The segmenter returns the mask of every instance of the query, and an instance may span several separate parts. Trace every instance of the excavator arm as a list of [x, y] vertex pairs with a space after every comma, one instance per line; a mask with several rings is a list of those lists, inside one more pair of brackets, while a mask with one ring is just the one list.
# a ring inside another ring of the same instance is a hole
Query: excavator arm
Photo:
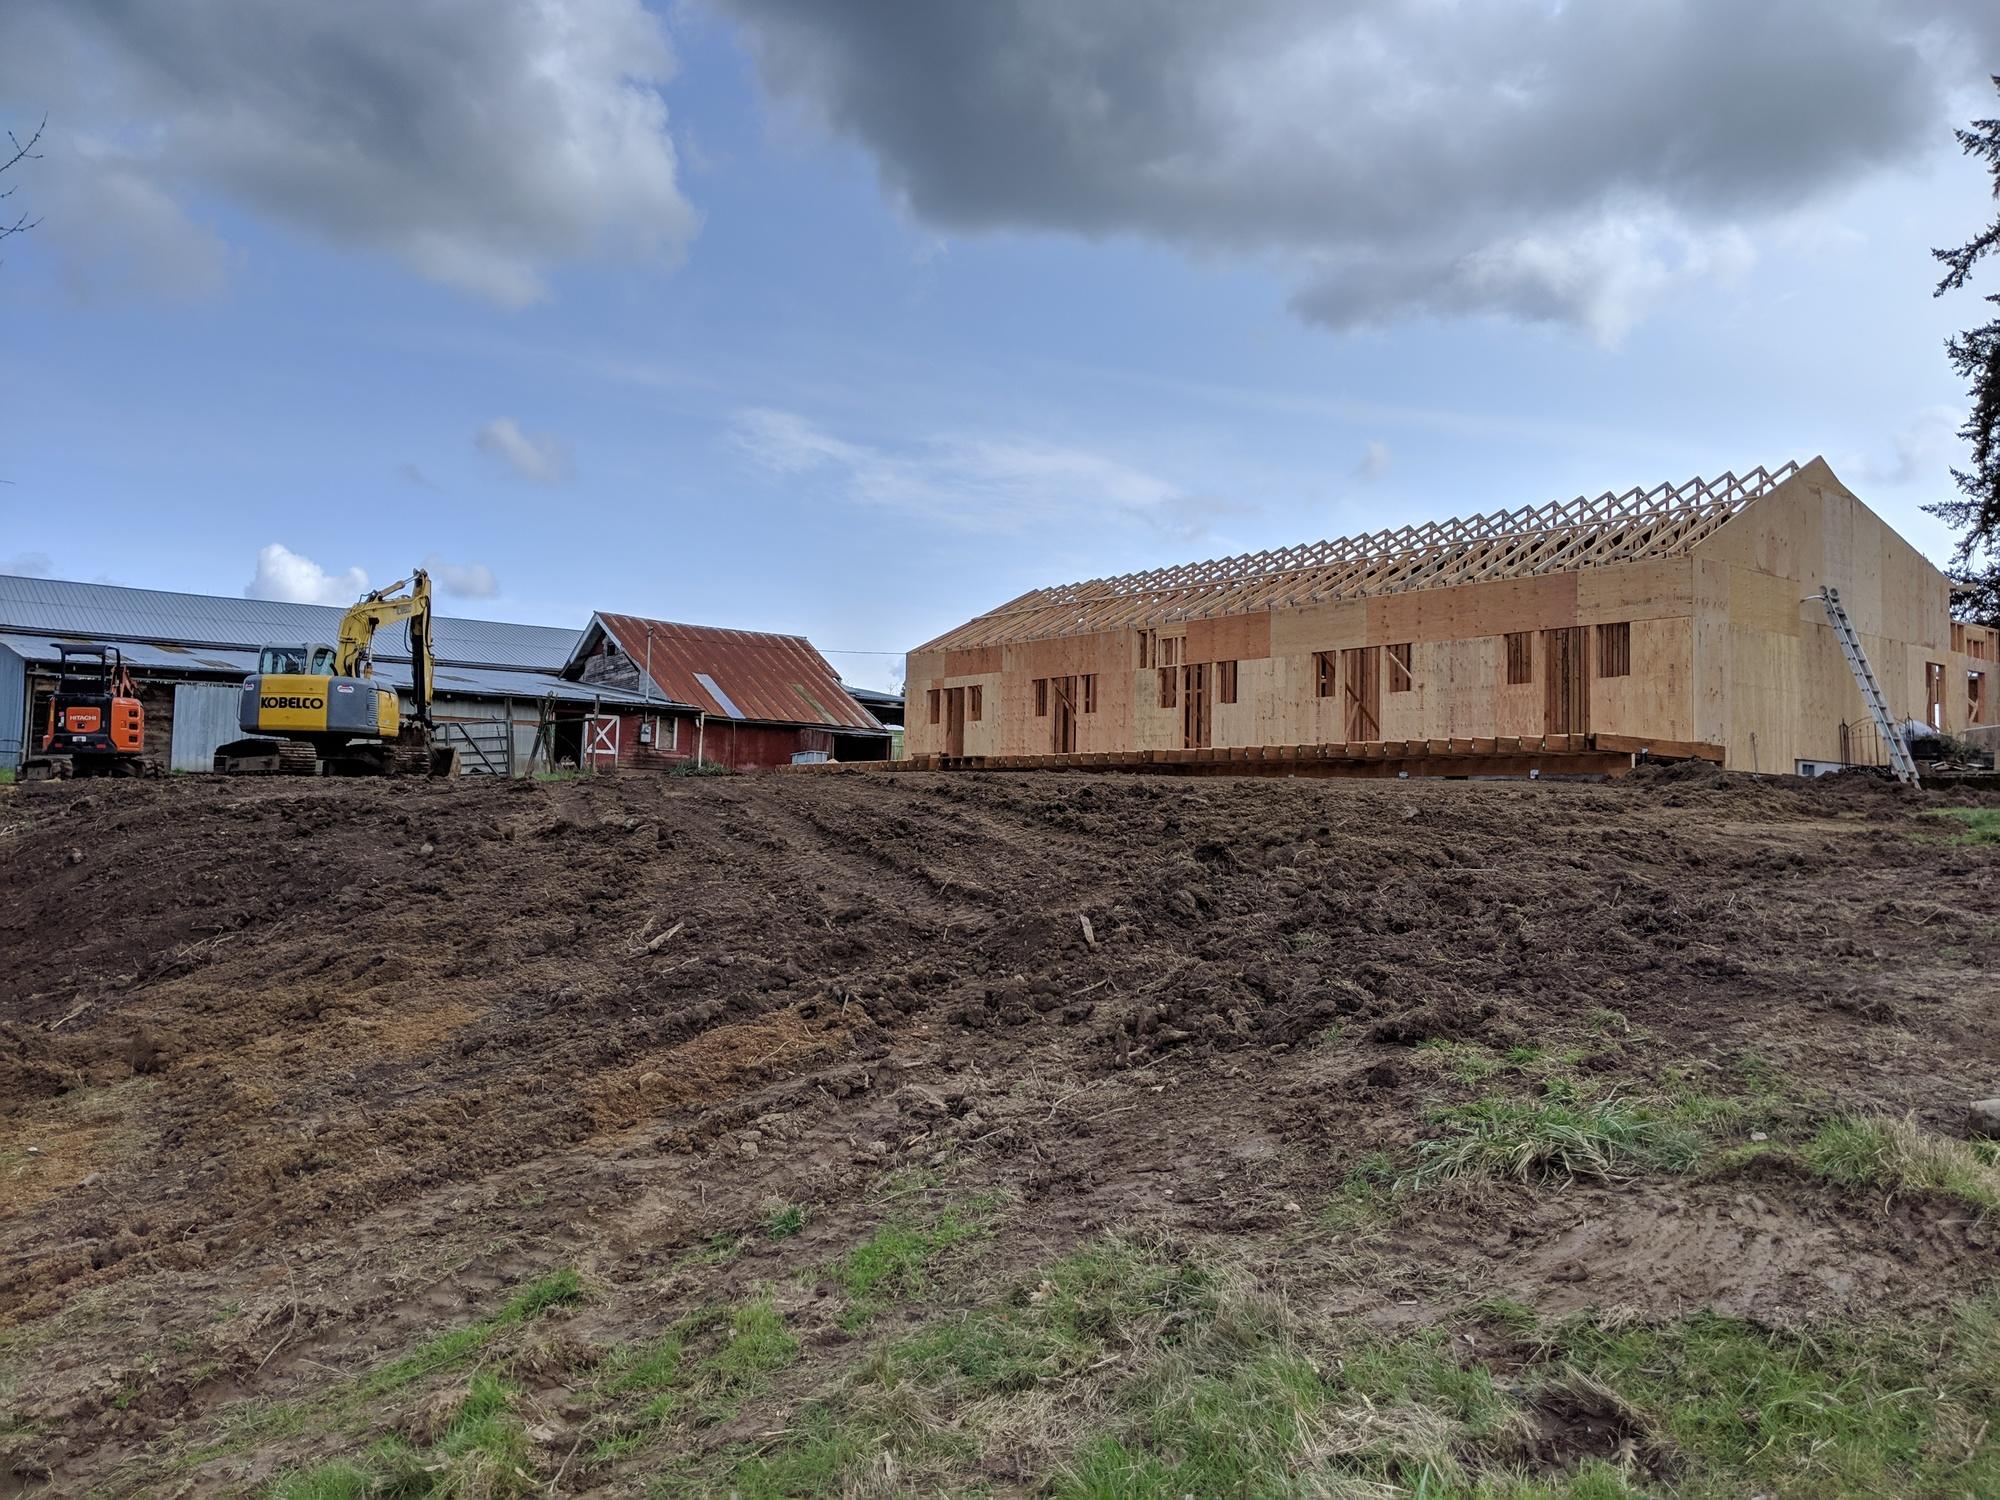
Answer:
[[401, 580], [367, 595], [343, 615], [335, 656], [334, 672], [344, 676], [362, 676], [376, 632], [385, 625], [408, 619], [412, 656], [412, 687], [417, 721], [427, 728], [432, 724], [431, 706], [434, 688], [430, 583], [426, 569], [414, 569], [411, 579]]

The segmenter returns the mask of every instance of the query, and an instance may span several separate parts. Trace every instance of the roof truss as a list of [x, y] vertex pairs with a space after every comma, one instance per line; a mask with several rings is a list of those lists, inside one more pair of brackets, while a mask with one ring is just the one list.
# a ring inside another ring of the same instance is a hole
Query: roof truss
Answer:
[[1547, 504], [1089, 581], [1030, 592], [932, 641], [923, 651], [985, 646], [1129, 627], [1153, 627], [1183, 621], [1550, 573], [1683, 555], [1748, 504], [1798, 472], [1794, 461], [1770, 471], [1761, 466], [1749, 472]]

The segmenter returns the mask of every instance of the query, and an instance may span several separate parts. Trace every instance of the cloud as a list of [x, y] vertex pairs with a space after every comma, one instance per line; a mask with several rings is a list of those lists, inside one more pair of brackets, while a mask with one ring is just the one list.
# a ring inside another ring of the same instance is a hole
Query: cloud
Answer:
[[2000, 47], [2000, 9], [1986, 0], [1760, 0], [1636, 0], [1618, 5], [1398, 0], [1332, 7], [1317, 0], [1101, 0], [999, 0], [886, 8], [869, 0], [717, 0], [741, 22], [768, 96], [872, 154], [884, 189], [929, 229], [958, 233], [1017, 230], [1145, 237], [1202, 256], [1225, 254], [1267, 262], [1291, 279], [1300, 316], [1340, 329], [1416, 316], [1487, 315], [1571, 326], [1612, 341], [1676, 287], [1741, 273], [1762, 234], [1871, 173], [1947, 147], [1946, 128]]
[[475, 445], [482, 451], [501, 459], [522, 477], [536, 483], [551, 485], [562, 483], [570, 475], [566, 451], [555, 439], [547, 435], [531, 436], [523, 432], [513, 418], [499, 417], [484, 424], [474, 436]]
[[499, 596], [500, 587], [496, 576], [487, 565], [478, 563], [453, 564], [434, 553], [427, 557], [423, 565], [444, 594], [460, 598], [487, 599]]
[[1387, 444], [1379, 440], [1370, 440], [1367, 445], [1361, 458], [1354, 467], [1353, 477], [1363, 482], [1373, 482], [1387, 472], [1391, 463], [1391, 452]]
[[398, 465], [397, 475], [405, 482], [416, 487], [432, 491], [439, 491], [443, 488], [417, 463], [410, 461]]
[[1924, 481], [1944, 491], [1950, 488], [1952, 465], [1965, 462], [1965, 447], [1958, 435], [1965, 413], [1951, 406], [1933, 406], [1918, 412], [1893, 438], [1893, 454], [1886, 459], [1865, 454], [1842, 461], [1841, 472], [1852, 474], [1858, 483], [1896, 488]]
[[43, 577], [48, 576], [52, 568], [52, 560], [48, 554], [37, 551], [26, 551], [0, 559], [0, 574], [16, 576]]
[[420, 275], [514, 308], [544, 297], [551, 268], [595, 256], [670, 266], [698, 230], [698, 216], [682, 194], [661, 88], [676, 66], [661, 23], [640, 0], [351, 0], [325, 5], [271, 5], [259, 0], [179, 0], [173, 5], [11, 0], [0, 11], [0, 96], [48, 106], [45, 225], [76, 288], [205, 294], [218, 288], [228, 257], [216, 232], [192, 221], [191, 206], [223, 201], [330, 242], [388, 254]]
[[275, 542], [259, 549], [255, 574], [244, 590], [246, 597], [287, 602], [345, 606], [353, 603], [369, 590], [366, 573], [356, 566], [332, 575], [315, 562]]
[[933, 436], [895, 451], [838, 437], [793, 412], [753, 408], [738, 414], [729, 436], [734, 447], [757, 466], [782, 479], [824, 482], [847, 501], [972, 531], [1014, 533], [1047, 523], [1094, 523], [1113, 518], [1135, 520], [1182, 541], [1201, 537], [1215, 516], [1240, 512], [1241, 506], [1184, 491], [1165, 480], [1095, 452], [1028, 439], [954, 435]]

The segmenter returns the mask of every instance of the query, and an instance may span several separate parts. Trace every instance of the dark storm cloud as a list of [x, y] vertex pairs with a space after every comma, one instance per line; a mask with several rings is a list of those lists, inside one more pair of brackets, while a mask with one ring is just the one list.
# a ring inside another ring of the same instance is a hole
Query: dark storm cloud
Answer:
[[636, 0], [358, 0], [297, 4], [244, 0], [9, 0], [0, 9], [0, 97], [16, 110], [48, 108], [47, 225], [85, 286], [109, 268], [146, 288], [206, 290], [227, 257], [220, 240], [188, 208], [204, 196], [227, 200], [332, 241], [386, 251], [425, 275], [512, 305], [535, 299], [551, 264], [596, 254], [671, 261], [694, 232], [697, 218], [680, 193], [664, 105], [655, 88], [674, 63], [657, 19]]
[[1647, 297], [1680, 277], [1725, 273], [1750, 255], [1743, 231], [1941, 141], [1950, 89], [2000, 61], [2000, 4], [1890, 5], [1861, 0], [1632, 0], [1614, 5], [1393, 0], [1337, 6], [1303, 0], [1095, 0], [945, 0], [917, 6], [866, 0], [718, 0], [743, 23], [768, 92], [870, 150], [886, 185], [924, 222], [949, 230], [1028, 229], [1143, 236], [1195, 250], [1270, 255], [1294, 269], [1302, 315], [1342, 326], [1416, 312], [1482, 312], [1587, 324], [1613, 335]]

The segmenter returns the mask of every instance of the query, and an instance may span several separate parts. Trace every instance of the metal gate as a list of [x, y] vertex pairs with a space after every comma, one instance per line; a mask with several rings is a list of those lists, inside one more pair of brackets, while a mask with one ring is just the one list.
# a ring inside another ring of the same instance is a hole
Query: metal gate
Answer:
[[440, 745], [456, 749], [459, 774], [509, 776], [513, 774], [513, 729], [510, 721], [502, 720], [443, 721], [437, 726]]

